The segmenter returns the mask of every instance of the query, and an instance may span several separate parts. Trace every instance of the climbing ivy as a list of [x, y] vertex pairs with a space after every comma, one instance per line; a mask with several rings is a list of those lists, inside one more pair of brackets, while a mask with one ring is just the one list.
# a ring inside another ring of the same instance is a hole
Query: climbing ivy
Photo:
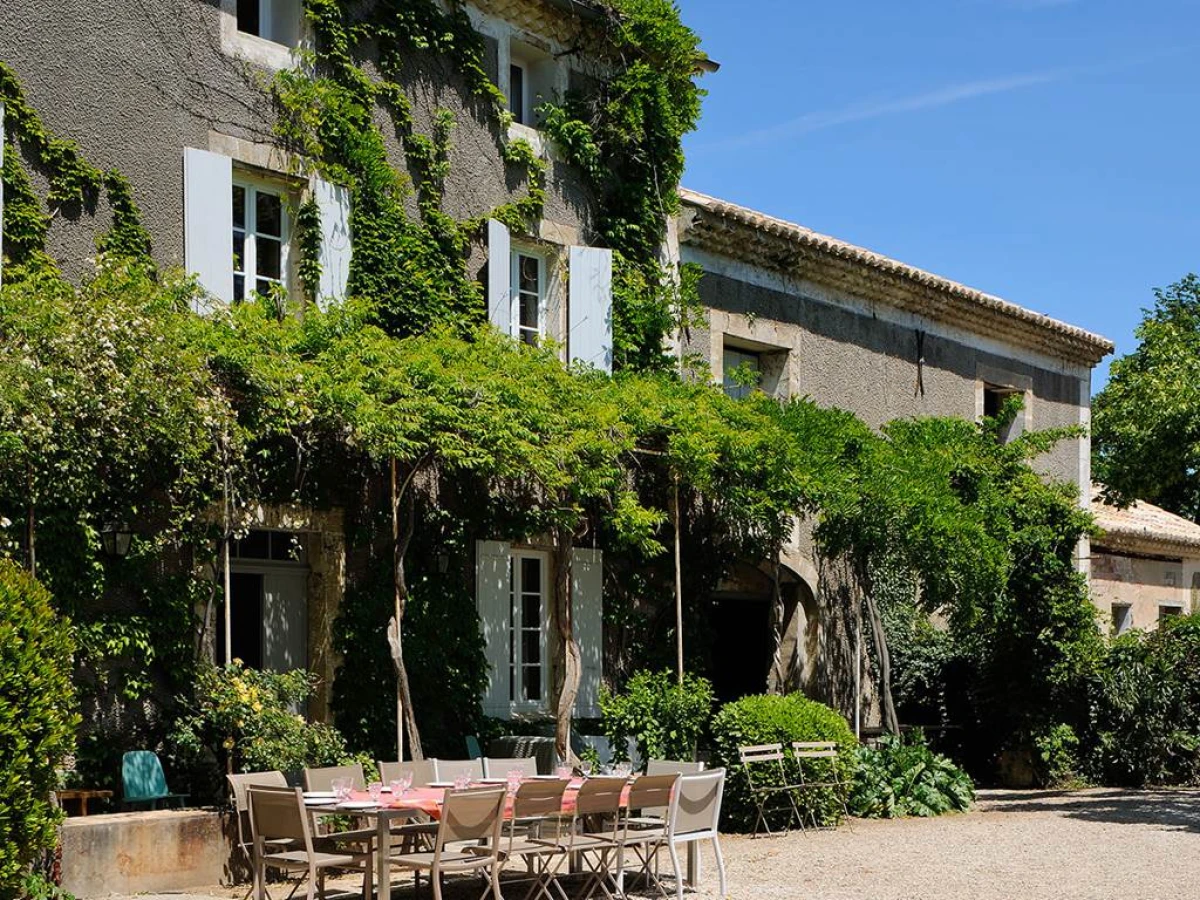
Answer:
[[112, 214], [112, 227], [96, 241], [100, 252], [124, 258], [136, 258], [150, 266], [150, 238], [140, 219], [140, 214], [128, 180], [117, 170], [103, 171], [85, 159], [74, 142], [57, 136], [47, 130], [39, 115], [27, 101], [14, 71], [6, 64], [0, 61], [0, 101], [5, 107], [5, 148], [3, 174], [5, 201], [3, 229], [3, 248], [10, 261], [20, 264], [47, 263], [45, 244], [51, 218], [32, 188], [17, 151], [23, 151], [45, 177], [48, 183], [47, 206], [54, 211], [77, 203], [93, 215], [100, 195], [105, 190]]

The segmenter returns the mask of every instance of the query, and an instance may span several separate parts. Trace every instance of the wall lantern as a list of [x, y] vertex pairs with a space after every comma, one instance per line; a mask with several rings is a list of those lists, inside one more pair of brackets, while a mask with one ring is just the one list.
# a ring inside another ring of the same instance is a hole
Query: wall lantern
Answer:
[[128, 554], [133, 536], [133, 531], [127, 527], [109, 524], [102, 529], [100, 535], [104, 551], [108, 556], [116, 558], [123, 558]]

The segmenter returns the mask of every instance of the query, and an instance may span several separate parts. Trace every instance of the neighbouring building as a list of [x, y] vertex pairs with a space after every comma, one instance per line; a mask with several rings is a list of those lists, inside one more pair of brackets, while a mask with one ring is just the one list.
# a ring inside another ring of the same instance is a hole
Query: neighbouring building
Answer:
[[[683, 350], [707, 362], [713, 377], [735, 396], [747, 391], [745, 372], [757, 373], [758, 388], [779, 399], [808, 396], [821, 405], [848, 409], [874, 427], [907, 416], [955, 416], [973, 421], [996, 413], [1007, 396], [1020, 394], [1024, 406], [1011, 430], [1090, 425], [1091, 369], [1114, 348], [1109, 340], [934, 274], [796, 224], [696, 192], [685, 191], [677, 229], [680, 259], [704, 269], [699, 288], [707, 322], [692, 332]], [[772, 687], [814, 689], [830, 695], [828, 664], [843, 665], [847, 658], [834, 652], [846, 636], [833, 634], [808, 528], [800, 528], [784, 554], [783, 594], [786, 608], [785, 672], [770, 673], [770, 601], [773, 582], [768, 567], [745, 564], [721, 587], [719, 641], [727, 646], [714, 657], [734, 658], [734, 648], [755, 648], [716, 678], [727, 694]], [[1045, 474], [1080, 485], [1080, 504], [1087, 505], [1090, 479], [1090, 439], [1086, 436], [1063, 442], [1035, 463]]]
[[1200, 525], [1146, 502], [1138, 501], [1123, 509], [1105, 502], [1097, 485], [1092, 487], [1091, 509], [1101, 533], [1091, 541], [1091, 579], [1092, 597], [1110, 634], [1118, 635], [1134, 629], [1153, 630], [1165, 618], [1200, 611]]

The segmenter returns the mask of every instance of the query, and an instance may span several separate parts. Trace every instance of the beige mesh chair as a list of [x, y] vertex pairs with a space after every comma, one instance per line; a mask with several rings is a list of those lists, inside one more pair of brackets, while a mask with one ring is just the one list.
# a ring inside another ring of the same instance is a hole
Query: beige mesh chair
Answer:
[[424, 786], [437, 779], [433, 761], [429, 760], [422, 760], [418, 761], [396, 762], [378, 761], [381, 782], [387, 785], [392, 781], [400, 779], [404, 774], [412, 774], [412, 786]]
[[[287, 874], [301, 872], [301, 883], [307, 884], [307, 898], [325, 897], [324, 882], [327, 869], [354, 869], [364, 871], [363, 896], [369, 897], [372, 890], [372, 853], [369, 848], [364, 852], [327, 852], [316, 849], [309, 817], [299, 788], [250, 786], [246, 790], [253, 844], [254, 878], [256, 900], [266, 900], [265, 876], [267, 868], [279, 869]], [[290, 842], [288, 849], [277, 849], [277, 844]]]
[[[710, 771], [680, 776], [669, 805], [667, 833], [664, 841], [672, 863], [676, 900], [683, 900], [683, 875], [677, 847], [688, 843], [710, 841], [715, 856], [719, 878], [719, 896], [726, 896], [727, 890], [725, 866], [719, 840], [719, 822], [725, 779], [725, 769], [715, 769]], [[659, 880], [659, 889], [664, 890]]]
[[574, 821], [566, 838], [550, 839], [543, 838], [538, 840], [560, 855], [552, 871], [555, 879], [564, 859], [571, 858], [586, 877], [578, 896], [586, 900], [598, 890], [609, 900], [616, 900], [610, 884], [620, 893], [619, 868], [622, 794], [628, 783], [625, 777], [598, 777], [585, 780], [577, 793]]
[[305, 791], [333, 791], [333, 781], [343, 778], [350, 778], [355, 790], [362, 790], [366, 787], [363, 768], [359, 762], [350, 765], [316, 768], [304, 768]]
[[573, 823], [573, 817], [564, 814], [562, 808], [564, 794], [570, 782], [564, 779], [527, 781], [519, 787], [513, 798], [511, 821], [505, 827], [501, 852], [504, 863], [517, 859], [525, 863], [527, 875], [522, 879], [512, 879], [510, 883], [530, 882], [531, 886], [525, 895], [525, 900], [535, 897], [547, 900], [560, 900], [550, 893], [551, 886], [563, 893], [556, 879], [557, 870], [550, 867], [557, 850], [556, 844], [566, 836], [568, 827]]
[[[287, 787], [286, 777], [280, 771], [266, 771], [257, 773], [229, 774], [226, 777], [230, 787], [236, 819], [238, 846], [252, 874], [254, 870], [253, 841], [249, 817], [247, 787], [255, 786]], [[254, 884], [252, 879], [251, 887], [245, 896], [247, 899], [254, 891]], [[276, 846], [285, 846], [291, 842], [286, 841]]]
[[511, 770], [521, 770], [522, 777], [529, 778], [537, 775], [537, 760], [533, 757], [509, 758], [496, 758], [486, 757], [483, 761], [484, 776], [490, 778], [506, 778]]
[[[636, 867], [634, 878], [644, 877], [649, 883], [657, 883], [657, 875], [650, 872], [652, 865], [657, 873], [658, 852], [666, 840], [670, 803], [681, 774], [673, 773], [644, 775], [635, 779], [630, 787], [627, 804], [620, 835], [621, 850], [618, 856], [618, 873], [617, 882], [621, 893], [624, 893], [625, 856], [627, 851], [632, 853]], [[656, 810], [663, 810], [663, 816], [645, 814]]]
[[483, 759], [457, 760], [432, 759], [437, 780], [447, 782], [455, 782], [461, 774], [465, 774], [473, 781], [480, 781], [484, 776]]
[[[704, 770], [705, 766], [704, 762], [651, 759], [647, 761], [645, 774], [651, 776], [675, 774], [690, 774], [699, 772]], [[641, 809], [640, 815], [635, 818], [628, 820], [628, 824], [638, 827], [665, 827], [667, 811], [665, 804], [660, 808], [648, 807]]]
[[[848, 820], [850, 816], [847, 799], [850, 786], [844, 779], [837, 742], [792, 742], [792, 751], [797, 764], [799, 789], [802, 795], [816, 795], [825, 790], [830, 791], [841, 807], [844, 818]], [[809, 814], [814, 828], [821, 828], [817, 813], [819, 804], [814, 799], [808, 803]]]
[[[803, 830], [803, 821], [795, 800], [799, 786], [789, 777], [784, 764], [785, 757], [782, 743], [738, 747], [742, 772], [748, 784], [750, 796], [756, 807], [757, 814], [752, 837], [758, 837], [760, 825], [764, 827], [768, 835], [773, 834], [767, 812], [783, 812], [788, 814], [788, 825], [793, 821]], [[780, 804], [781, 799], [786, 801], [786, 805]]]
[[487, 879], [487, 887], [481, 895], [481, 900], [490, 894], [497, 900], [504, 900], [500, 891], [499, 876], [501, 861], [501, 832], [507, 795], [504, 788], [458, 791], [446, 790], [441, 806], [441, 815], [433, 849], [428, 851], [395, 855], [389, 858], [390, 865], [414, 871], [415, 886], [418, 891], [421, 871], [429, 872], [435, 900], [442, 900], [442, 875], [457, 873], [479, 873]]

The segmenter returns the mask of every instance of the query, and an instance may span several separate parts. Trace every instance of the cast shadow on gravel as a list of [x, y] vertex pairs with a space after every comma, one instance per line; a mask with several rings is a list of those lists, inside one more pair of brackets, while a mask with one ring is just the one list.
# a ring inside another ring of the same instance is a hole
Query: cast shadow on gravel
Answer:
[[980, 798], [982, 807], [991, 812], [1023, 813], [1036, 812], [1052, 813], [1076, 820], [1120, 824], [1156, 826], [1166, 830], [1200, 833], [1200, 791], [1162, 789], [1158, 790], [1116, 790], [1076, 792], [1068, 791], [989, 791]]

